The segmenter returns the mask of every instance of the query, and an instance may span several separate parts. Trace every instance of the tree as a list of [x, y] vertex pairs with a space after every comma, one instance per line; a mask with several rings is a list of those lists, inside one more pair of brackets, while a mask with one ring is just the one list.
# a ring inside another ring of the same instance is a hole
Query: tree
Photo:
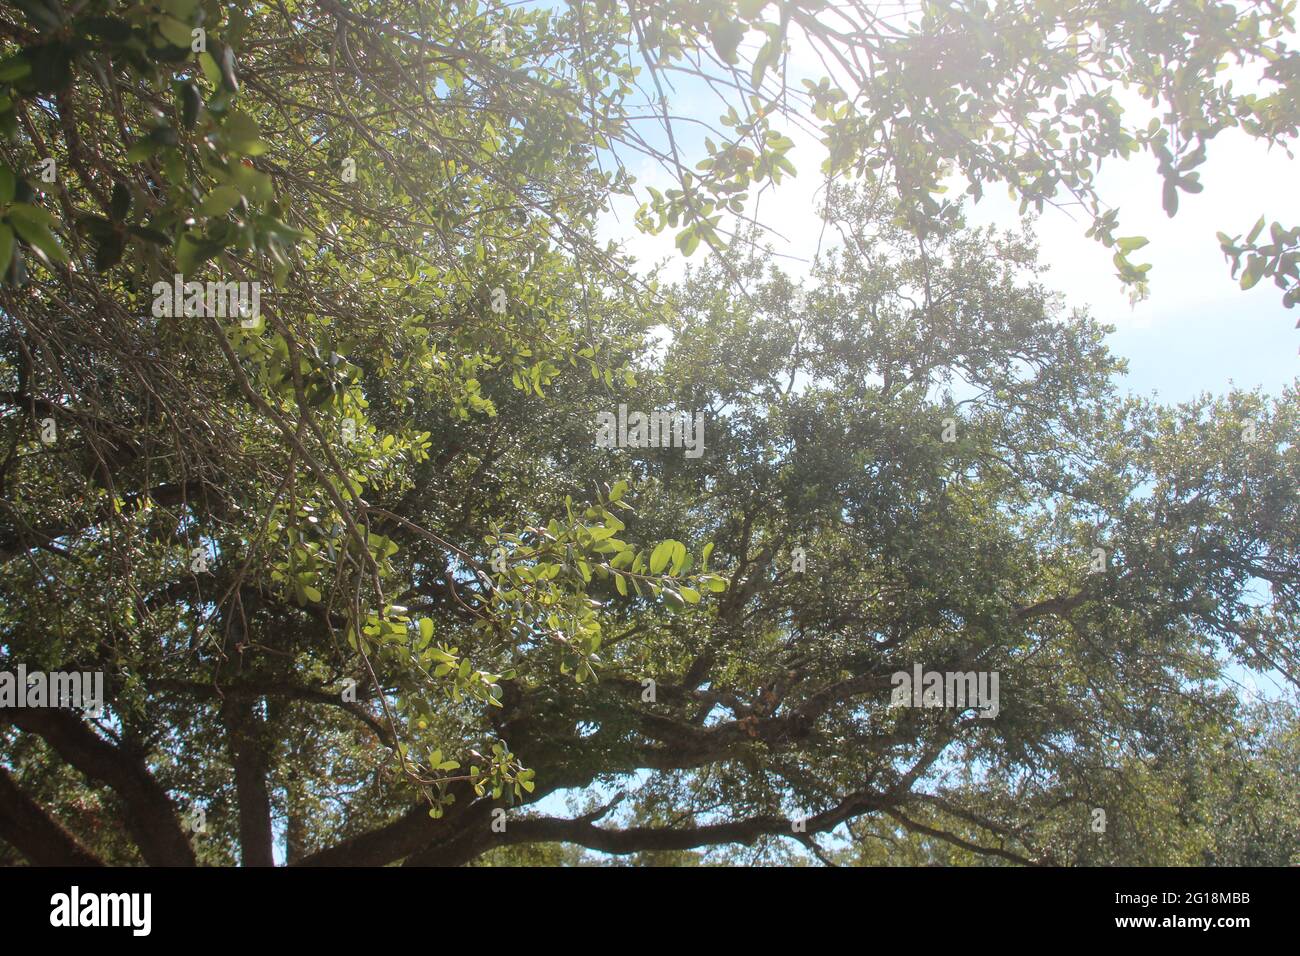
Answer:
[[[1107, 768], [1146, 758], [1180, 735], [1241, 736], [1237, 703], [1217, 687], [1219, 647], [1246, 665], [1296, 674], [1296, 397], [1238, 393], [1174, 408], [1116, 398], [1100, 326], [1058, 310], [1036, 281], [1030, 241], [967, 231], [956, 206], [932, 202], [927, 168], [948, 158], [977, 184], [1002, 175], [1034, 203], [1054, 180], [1088, 194], [1078, 158], [1126, 151], [1112, 123], [1065, 160], [1042, 125], [1009, 155], [992, 113], [951, 136], [971, 74], [932, 69], [959, 30], [992, 23], [986, 85], [1085, 81], [1080, 69], [1150, 69], [1179, 108], [1175, 132], [1136, 140], [1179, 160], [1197, 116], [1278, 139], [1291, 135], [1286, 101], [1219, 96], [1205, 71], [1178, 67], [1190, 49], [1267, 59], [1285, 79], [1287, 7], [1238, 24], [1227, 47], [1209, 46], [1222, 6], [1171, 7], [1108, 68], [971, 6], [960, 23], [934, 9], [915, 35], [840, 31], [795, 5], [764, 27], [762, 6], [577, 4], [556, 12], [403, 4], [50, 3], [26, 0], [0, 20], [3, 289], [0, 644], [6, 666], [105, 673], [106, 713], [0, 707], [0, 836], [32, 862], [183, 863], [319, 863], [460, 863], [548, 841], [680, 861], [681, 850], [768, 840], [805, 813], [801, 842], [854, 819], [981, 827], [961, 840], [1005, 862], [1072, 858], [1062, 816], [1112, 797], [1121, 817], [1147, 805], [1152, 787], [1108, 784]], [[825, 84], [810, 91], [839, 171], [863, 161], [861, 189], [832, 191], [827, 216], [844, 229], [847, 252], [826, 257], [806, 289], [771, 268], [748, 231], [728, 240], [717, 217], [756, 183], [781, 177], [788, 140], [770, 127], [781, 96], [756, 95], [696, 175], [639, 131], [634, 83], [734, 56], [747, 26], [769, 36], [747, 81], [770, 84], [791, 22], [845, 57], [884, 56], [864, 93], [878, 129]], [[611, 196], [629, 190], [628, 149], [665, 160], [682, 189], [649, 197], [640, 221], [715, 253], [677, 289], [638, 279], [626, 258], [592, 238]], [[996, 721], [887, 706], [892, 674], [913, 664], [1002, 671], [1004, 707]], [[594, 447], [595, 422], [618, 407], [703, 411], [706, 455]], [[566, 817], [523, 812], [548, 794], [648, 774], [632, 800]], [[955, 795], [934, 783], [962, 755], [986, 771]], [[1042, 91], [1021, 85], [996, 102], [1028, 111]], [[648, 331], [664, 323], [673, 335], [661, 360]], [[1075, 16], [1026, 6], [1036, 27]]]

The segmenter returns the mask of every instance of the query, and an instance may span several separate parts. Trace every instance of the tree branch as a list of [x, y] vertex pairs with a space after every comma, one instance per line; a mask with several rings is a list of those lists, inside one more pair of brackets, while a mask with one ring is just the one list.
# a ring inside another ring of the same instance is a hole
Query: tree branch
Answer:
[[227, 742], [234, 771], [238, 805], [241, 863], [245, 866], [274, 866], [271, 809], [267, 780], [267, 763], [265, 749], [259, 737], [263, 727], [248, 699], [231, 695], [224, 700], [221, 709], [222, 721], [227, 733]]
[[38, 804], [22, 791], [4, 768], [0, 766], [0, 835], [35, 866], [104, 866], [103, 861], [84, 848], [76, 838]]
[[68, 763], [89, 778], [109, 786], [125, 802], [125, 826], [148, 864], [162, 866], [195, 865], [195, 856], [177, 817], [171, 799], [148, 770], [142, 759], [102, 739], [71, 712], [51, 709], [0, 708], [0, 716], [21, 730], [39, 735]]

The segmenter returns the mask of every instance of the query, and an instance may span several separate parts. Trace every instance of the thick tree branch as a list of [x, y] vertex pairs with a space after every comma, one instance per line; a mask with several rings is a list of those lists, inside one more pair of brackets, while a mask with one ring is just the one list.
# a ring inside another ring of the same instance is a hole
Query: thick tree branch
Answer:
[[263, 726], [254, 711], [251, 700], [230, 695], [223, 703], [221, 713], [227, 736], [227, 743], [234, 771], [238, 805], [241, 862], [245, 866], [274, 866], [271, 808], [267, 779], [268, 770], [264, 742], [260, 739]]
[[896, 809], [890, 808], [885, 811], [890, 816], [910, 831], [938, 838], [971, 852], [983, 855], [1002, 858], [1026, 866], [1036, 865], [1033, 861], [1005, 849], [979, 846], [948, 832], [919, 823], [908, 818]]
[[33, 864], [39, 866], [102, 866], [103, 862], [83, 847], [79, 841], [22, 790], [4, 768], [0, 766], [0, 837], [9, 843]]
[[71, 712], [51, 709], [1, 708], [0, 717], [22, 730], [39, 735], [68, 763], [92, 780], [107, 784], [124, 802], [126, 828], [149, 865], [175, 866], [195, 864], [194, 853], [178, 820], [171, 800], [149, 771], [141, 758], [102, 739]]

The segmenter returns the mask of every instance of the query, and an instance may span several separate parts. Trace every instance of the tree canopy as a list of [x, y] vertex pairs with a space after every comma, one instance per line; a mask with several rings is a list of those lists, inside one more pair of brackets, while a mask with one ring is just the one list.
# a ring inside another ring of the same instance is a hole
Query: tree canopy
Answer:
[[[965, 206], [997, 183], [1031, 208], [1076, 202], [1124, 282], [1143, 294], [1150, 270], [1094, 182], [1105, 163], [1150, 153], [1172, 216], [1217, 135], [1231, 128], [1284, 148], [1298, 132], [1294, 2], [922, 3], [908, 23], [856, 2], [585, 2], [516, 6], [472, 2], [19, 0], [0, 9], [0, 664], [106, 675], [102, 713], [0, 705], [0, 859], [41, 863], [439, 864], [586, 861], [576, 847], [660, 863], [762, 857], [852, 863], [1295, 863], [1300, 857], [1295, 703], [1242, 699], [1224, 679], [1251, 670], [1300, 680], [1300, 392], [1235, 391], [1171, 406], [1120, 394], [1103, 326], [1044, 286], [1031, 233], [970, 228]], [[827, 178], [824, 217], [841, 238], [801, 277], [782, 269], [748, 203], [795, 172]], [[1271, 277], [1289, 306], [1300, 296], [1299, 230], [1266, 217], [1219, 238], [1243, 287]], [[999, 673], [997, 716], [890, 706], [893, 674], [926, 669]], [[599, 446], [595, 422], [622, 407], [701, 414], [703, 450]], [[628, 197], [643, 231], [671, 230], [691, 269], [671, 283], [601, 238], [603, 216]], [[673, 108], [678, 83], [715, 91], [722, 116], [705, 135]], [[829, 150], [824, 170], [794, 170], [791, 123], [813, 127]], [[799, 42], [826, 62], [822, 80], [789, 81], [789, 49]], [[674, 177], [674, 189], [640, 189], [634, 174], [647, 161]], [[1151, 120], [1120, 103], [1125, 84], [1155, 111]]]

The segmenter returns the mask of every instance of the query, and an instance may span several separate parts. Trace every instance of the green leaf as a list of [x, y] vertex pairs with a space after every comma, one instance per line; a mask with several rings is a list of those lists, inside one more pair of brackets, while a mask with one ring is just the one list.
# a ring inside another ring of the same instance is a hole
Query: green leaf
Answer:
[[737, 49], [745, 34], [745, 27], [743, 23], [736, 21], [726, 21], [715, 24], [711, 31], [710, 38], [714, 48], [720, 58], [729, 65], [736, 65], [739, 61]]
[[0, 223], [0, 275], [8, 269], [13, 252], [14, 242], [14, 237], [12, 229], [7, 225]]
[[655, 547], [650, 558], [650, 571], [655, 574], [661, 573], [672, 557], [674, 541], [670, 540], [666, 540]]
[[148, 227], [132, 225], [128, 227], [128, 232], [133, 235], [155, 244], [162, 245], [166, 245], [170, 244], [171, 240], [168, 236], [154, 229]]
[[773, 44], [770, 39], [760, 51], [759, 55], [755, 58], [751, 67], [750, 81], [751, 85], [755, 90], [761, 86], [768, 64], [767, 50]]
[[223, 76], [221, 68], [210, 52], [204, 52], [199, 55], [199, 61], [200, 67], [206, 80], [214, 87], [218, 86], [222, 84]]
[[26, 222], [37, 223], [48, 229], [55, 225], [56, 221], [53, 215], [47, 210], [41, 207], [23, 203], [19, 203], [12, 206], [9, 213], [11, 218], [20, 218]]
[[182, 21], [188, 22], [193, 20], [199, 6], [199, 0], [159, 0], [159, 4], [165, 12]]
[[152, 156], [158, 149], [160, 144], [154, 142], [147, 137], [138, 141], [129, 148], [126, 153], [126, 160], [129, 162], [140, 162]]
[[226, 117], [225, 123], [221, 125], [221, 133], [228, 139], [238, 140], [243, 139], [255, 139], [261, 135], [261, 128], [251, 116], [237, 109]]
[[1263, 274], [1266, 261], [1262, 256], [1252, 256], [1240, 281], [1240, 285], [1243, 290], [1248, 290], [1258, 283]]
[[131, 38], [131, 25], [119, 17], [109, 16], [92, 16], [79, 21], [83, 34], [99, 36], [113, 43], [122, 43]]
[[219, 64], [222, 82], [226, 89], [233, 93], [239, 91], [239, 85], [235, 70], [235, 61], [233, 49], [227, 45], [222, 45], [219, 56], [220, 56]]
[[32, 68], [30, 60], [24, 53], [19, 53], [0, 62], [0, 82], [11, 83], [30, 75]]
[[695, 227], [688, 227], [679, 234], [676, 240], [676, 244], [686, 257], [690, 257], [698, 246], [700, 240], [698, 232]]
[[228, 115], [222, 127], [222, 134], [231, 148], [250, 156], [259, 155], [266, 151], [266, 146], [260, 139], [260, 128], [254, 119], [243, 112], [235, 111]]
[[54, 93], [64, 88], [71, 78], [71, 63], [74, 52], [73, 48], [65, 43], [54, 41], [26, 50], [31, 62], [31, 82], [37, 92]]
[[687, 550], [682, 542], [672, 541], [672, 575], [679, 575], [687, 559]]
[[157, 24], [160, 34], [171, 44], [178, 47], [188, 49], [191, 44], [191, 28], [185, 23], [170, 16], [164, 15], [158, 18]]
[[1179, 200], [1176, 180], [1172, 178], [1167, 178], [1164, 183], [1162, 200], [1164, 210], [1168, 216], [1172, 217], [1177, 213]]
[[62, 7], [61, 3], [56, 6], [52, 6], [40, 0], [15, 0], [15, 5], [22, 9], [26, 16], [37, 29], [44, 32], [58, 31], [63, 25], [61, 17], [58, 12]]
[[241, 201], [242, 195], [236, 187], [229, 185], [223, 185], [215, 188], [205, 197], [200, 207], [200, 211], [205, 215], [213, 217], [223, 217]]
[[118, 221], [125, 219], [129, 212], [132, 204], [132, 195], [128, 187], [122, 182], [118, 181], [114, 183], [111, 195], [110, 206], [110, 212], [114, 219]]
[[242, 193], [252, 201], [259, 202], [270, 202], [274, 197], [274, 190], [270, 177], [250, 166], [246, 166], [242, 163], [232, 164], [231, 177]]
[[9, 210], [9, 221], [20, 237], [53, 262], [64, 264], [69, 263], [69, 257], [51, 230], [53, 218], [45, 209], [25, 204], [13, 204]]
[[182, 103], [182, 124], [187, 129], [194, 129], [202, 104], [202, 95], [196, 83], [191, 81], [182, 85], [180, 94]]
[[94, 264], [97, 271], [104, 272], [120, 262], [125, 249], [125, 240], [123, 235], [117, 231], [113, 231], [97, 240], [94, 255]]
[[176, 254], [177, 267], [182, 274], [192, 273], [206, 261], [219, 253], [223, 247], [218, 243], [204, 240], [198, 240], [188, 233], [183, 235], [177, 245]]

